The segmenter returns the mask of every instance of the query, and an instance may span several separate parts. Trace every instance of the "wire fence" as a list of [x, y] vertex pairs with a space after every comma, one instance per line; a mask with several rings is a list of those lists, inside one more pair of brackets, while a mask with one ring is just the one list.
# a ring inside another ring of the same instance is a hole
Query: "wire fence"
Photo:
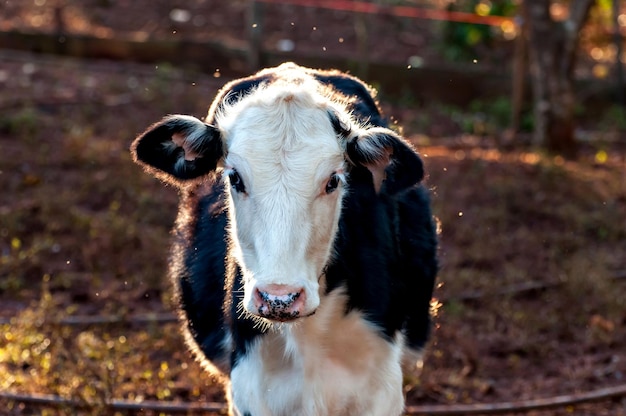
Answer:
[[510, 17], [491, 15], [481, 15], [473, 13], [454, 11], [432, 8], [427, 9], [413, 6], [393, 6], [375, 3], [359, 1], [339, 0], [255, 0], [259, 3], [276, 4], [318, 8], [339, 11], [380, 15], [382, 14], [399, 17], [434, 20], [495, 26], [500, 26], [504, 23], [514, 23], [514, 19]]

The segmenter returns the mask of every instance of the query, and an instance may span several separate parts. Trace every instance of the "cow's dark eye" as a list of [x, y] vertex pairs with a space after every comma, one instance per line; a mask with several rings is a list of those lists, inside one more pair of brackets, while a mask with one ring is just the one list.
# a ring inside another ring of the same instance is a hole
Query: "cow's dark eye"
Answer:
[[230, 184], [235, 191], [239, 193], [243, 193], [246, 192], [244, 183], [240, 176], [236, 170], [231, 170], [228, 175], [230, 183]]
[[336, 190], [340, 182], [340, 178], [338, 174], [337, 173], [333, 173], [326, 184], [325, 189], [326, 194], [330, 194]]

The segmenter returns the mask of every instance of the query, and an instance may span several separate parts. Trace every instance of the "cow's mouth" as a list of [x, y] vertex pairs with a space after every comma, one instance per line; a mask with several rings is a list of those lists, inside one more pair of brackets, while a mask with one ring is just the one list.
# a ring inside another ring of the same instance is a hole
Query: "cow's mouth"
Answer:
[[288, 312], [284, 311], [265, 311], [259, 308], [258, 315], [266, 319], [273, 321], [281, 322], [281, 323], [293, 321], [300, 317], [300, 313], [297, 311]]

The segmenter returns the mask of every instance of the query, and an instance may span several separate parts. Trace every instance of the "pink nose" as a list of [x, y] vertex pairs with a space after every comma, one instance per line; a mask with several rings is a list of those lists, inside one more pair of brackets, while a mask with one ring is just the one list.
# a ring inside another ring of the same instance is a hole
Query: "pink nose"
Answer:
[[254, 295], [254, 305], [259, 316], [276, 321], [284, 322], [294, 320], [301, 316], [305, 305], [306, 296], [303, 288], [279, 284], [268, 284], [256, 288]]

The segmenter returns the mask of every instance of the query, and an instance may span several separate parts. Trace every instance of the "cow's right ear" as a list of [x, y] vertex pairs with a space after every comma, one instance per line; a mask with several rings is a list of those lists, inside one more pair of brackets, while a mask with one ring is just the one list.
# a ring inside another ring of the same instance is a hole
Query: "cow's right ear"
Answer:
[[200, 177], [214, 171], [219, 161], [224, 155], [223, 146], [220, 134], [217, 128], [205, 123], [194, 117], [182, 115], [171, 115], [152, 125], [136, 138], [131, 146], [131, 151], [134, 161], [143, 166], [148, 171], [161, 179], [171, 183], [177, 184]]

